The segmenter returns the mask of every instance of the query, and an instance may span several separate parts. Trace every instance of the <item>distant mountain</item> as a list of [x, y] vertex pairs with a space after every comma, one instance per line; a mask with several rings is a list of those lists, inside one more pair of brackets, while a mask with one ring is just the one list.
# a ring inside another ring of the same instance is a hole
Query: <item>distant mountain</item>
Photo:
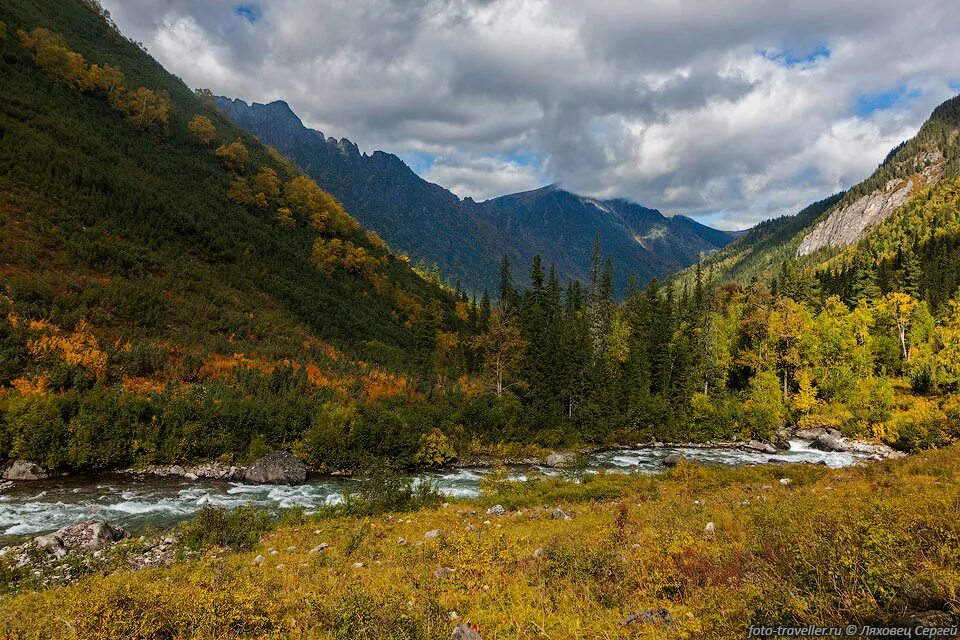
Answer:
[[525, 282], [527, 268], [534, 254], [556, 262], [561, 278], [585, 278], [588, 272], [592, 245], [597, 234], [615, 265], [618, 285], [621, 289], [632, 271], [642, 279], [662, 278], [695, 262], [699, 254], [712, 252], [728, 244], [737, 234], [716, 230], [681, 216], [667, 217], [656, 210], [623, 200], [597, 200], [572, 194], [555, 186], [504, 196], [483, 202], [460, 198], [442, 187], [422, 179], [396, 156], [378, 150], [371, 154], [361, 153], [355, 144], [345, 139], [324, 138], [323, 133], [307, 128], [285, 102], [254, 104], [219, 97], [216, 104], [240, 126], [275, 148], [332, 193], [364, 225], [377, 231], [393, 248], [430, 263], [436, 262], [446, 278], [460, 280], [468, 290], [495, 289], [498, 279], [498, 263], [503, 254], [511, 258], [519, 281]]

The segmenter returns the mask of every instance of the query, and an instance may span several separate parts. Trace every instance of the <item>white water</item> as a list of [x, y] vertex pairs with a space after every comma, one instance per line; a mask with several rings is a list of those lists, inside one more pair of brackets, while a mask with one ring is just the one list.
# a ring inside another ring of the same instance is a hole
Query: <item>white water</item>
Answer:
[[[229, 508], [250, 504], [269, 509], [303, 507], [308, 513], [342, 500], [346, 480], [319, 478], [299, 486], [253, 485], [202, 479], [194, 481], [177, 478], [137, 478], [111, 475], [109, 479], [69, 478], [16, 484], [0, 493], [0, 543], [8, 543], [22, 537], [49, 531], [90, 519], [102, 519], [131, 530], [166, 526], [189, 517], [205, 505]], [[823, 463], [835, 468], [856, 464], [862, 458], [850, 453], [824, 452], [813, 449], [806, 442], [792, 441], [790, 450], [769, 454], [725, 448], [666, 447], [651, 449], [625, 449], [604, 451], [589, 455], [584, 474], [604, 470], [626, 473], [655, 473], [664, 470], [663, 460], [672, 453], [680, 453], [691, 460], [705, 464], [742, 465], [779, 461], [793, 463]], [[434, 482], [443, 494], [451, 498], [470, 498], [478, 496], [480, 479], [491, 471], [486, 468], [461, 468], [419, 474], [415, 480]], [[553, 475], [558, 470], [536, 467], [514, 467], [510, 476], [520, 480], [531, 470]]]

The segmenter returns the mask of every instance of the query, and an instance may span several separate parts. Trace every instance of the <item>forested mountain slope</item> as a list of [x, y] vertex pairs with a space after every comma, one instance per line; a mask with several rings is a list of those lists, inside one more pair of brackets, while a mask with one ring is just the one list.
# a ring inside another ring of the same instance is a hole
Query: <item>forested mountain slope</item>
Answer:
[[413, 397], [439, 373], [436, 336], [466, 328], [466, 313], [452, 294], [426, 282], [312, 181], [225, 118], [206, 97], [198, 96], [110, 25], [95, 4], [73, 0], [11, 0], [0, 5], [0, 382], [0, 457], [29, 457], [52, 467], [104, 467], [136, 460], [220, 455], [291, 443], [308, 422], [313, 403], [334, 395], [368, 399]]
[[[923, 270], [927, 278], [940, 279], [946, 276], [935, 265], [945, 265], [943, 256], [954, 251], [954, 241], [945, 238], [955, 235], [950, 224], [945, 224], [944, 213], [928, 216], [928, 222], [938, 225], [923, 232], [894, 229], [906, 221], [900, 211], [915, 210], [946, 188], [939, 185], [952, 183], [960, 170], [960, 96], [949, 100], [937, 107], [915, 137], [893, 149], [870, 177], [847, 191], [811, 205], [794, 216], [784, 217], [762, 223], [730, 245], [705, 259], [703, 267], [717, 279], [745, 283], [754, 277], [771, 276], [785, 260], [796, 258], [799, 267], [820, 271], [828, 267], [833, 270], [849, 266], [853, 253], [878, 264], [914, 251], [931, 255], [923, 261], [932, 268]], [[879, 234], [884, 237], [886, 255], [879, 255], [873, 236]], [[694, 274], [691, 269], [682, 277], [689, 285]], [[891, 245], [890, 237], [897, 237], [902, 241], [895, 247]], [[945, 284], [932, 285], [945, 290], [951, 288]]]
[[[618, 267], [616, 284], [621, 292], [631, 271], [644, 280], [663, 277], [696, 261], [697, 255], [711, 252], [727, 244], [737, 235], [713, 229], [685, 217], [666, 217], [659, 212], [624, 200], [600, 201], [575, 195], [553, 186], [505, 196], [479, 203], [469, 198], [462, 200], [447, 190], [420, 178], [396, 156], [378, 150], [370, 155], [360, 153], [356, 145], [346, 139], [336, 140], [306, 127], [284, 102], [248, 105], [242, 101], [218, 98], [216, 103], [240, 125], [272, 145], [337, 197], [363, 224], [377, 231], [391, 246], [429, 264], [436, 263], [445, 277], [462, 282], [466, 288], [476, 291], [495, 288], [498, 279], [497, 262], [505, 255], [515, 264], [527, 265], [537, 253], [555, 260], [560, 279], [587, 279], [593, 241], [599, 235], [607, 252]], [[529, 283], [524, 273], [520, 282]]]

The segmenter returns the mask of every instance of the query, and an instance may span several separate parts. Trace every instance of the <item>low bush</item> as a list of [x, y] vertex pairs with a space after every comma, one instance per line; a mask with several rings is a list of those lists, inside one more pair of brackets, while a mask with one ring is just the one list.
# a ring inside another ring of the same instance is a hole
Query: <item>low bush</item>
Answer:
[[320, 512], [322, 516], [331, 517], [347, 515], [354, 516], [368, 516], [390, 512], [402, 512], [437, 506], [442, 502], [443, 497], [432, 483], [425, 481], [419, 481], [399, 474], [388, 468], [380, 467], [368, 471], [346, 487], [342, 504], [328, 506]]
[[184, 544], [193, 548], [204, 548], [212, 546], [227, 547], [236, 550], [246, 550], [254, 548], [259, 542], [263, 535], [275, 527], [275, 523], [268, 512], [251, 506], [243, 506], [233, 510], [210, 507], [203, 508], [189, 521], [182, 525], [182, 539]]

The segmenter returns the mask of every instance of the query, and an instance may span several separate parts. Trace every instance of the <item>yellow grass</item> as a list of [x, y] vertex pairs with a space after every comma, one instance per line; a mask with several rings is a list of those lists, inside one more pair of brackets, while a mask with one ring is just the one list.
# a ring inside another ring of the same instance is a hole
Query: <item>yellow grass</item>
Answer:
[[[705, 469], [683, 465], [660, 479], [606, 476], [572, 488], [554, 480], [540, 482], [537, 490], [506, 485], [479, 503], [455, 503], [443, 508], [368, 518], [336, 518], [275, 530], [249, 554], [208, 550], [201, 559], [162, 569], [92, 577], [69, 587], [0, 599], [0, 638], [448, 638], [456, 620], [479, 624], [483, 638], [744, 638], [749, 623], [790, 624], [891, 623], [921, 611], [957, 607], [960, 582], [960, 493], [956, 484], [960, 451], [956, 447], [865, 468], [834, 471], [812, 466]], [[676, 625], [618, 626], [627, 612], [662, 607], [669, 611]], [[502, 517], [485, 515], [485, 507], [497, 500], [520, 507]], [[621, 497], [601, 502], [584, 502], [593, 481], [601, 483], [604, 494]], [[560, 505], [573, 519], [553, 519], [551, 509]], [[542, 496], [565, 496], [565, 504], [543, 504]], [[433, 575], [441, 566], [454, 569], [449, 578]], [[322, 541], [331, 545], [324, 552], [308, 553]], [[442, 533], [435, 539], [424, 535], [435, 528]], [[703, 531], [713, 521], [715, 534]]]

